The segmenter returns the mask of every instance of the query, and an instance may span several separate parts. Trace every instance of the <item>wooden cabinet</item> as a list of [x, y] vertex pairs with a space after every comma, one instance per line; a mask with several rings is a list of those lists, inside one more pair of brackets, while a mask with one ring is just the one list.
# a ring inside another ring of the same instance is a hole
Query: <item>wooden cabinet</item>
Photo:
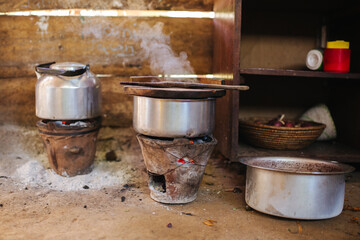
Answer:
[[[221, 107], [221, 112], [218, 117], [221, 124], [217, 133], [227, 131], [229, 138], [219, 138], [222, 142], [219, 146], [224, 155], [234, 161], [239, 157], [244, 156], [282, 155], [311, 157], [348, 162], [360, 162], [360, 124], [360, 99], [358, 92], [360, 88], [360, 38], [355, 26], [360, 26], [360, 21], [357, 16], [360, 12], [360, 4], [352, 1], [305, 1], [291, 2], [283, 0], [270, 1], [260, 0], [227, 1], [223, 0], [215, 0], [214, 5], [215, 16], [214, 25], [214, 72], [224, 75], [232, 74], [234, 84], [243, 83], [250, 86], [250, 91], [242, 92], [237, 96], [232, 92], [224, 101], [232, 108]], [[243, 143], [238, 133], [238, 117], [259, 116], [276, 116], [283, 113], [292, 118], [298, 118], [305, 110], [319, 103], [325, 103], [330, 109], [336, 125], [338, 136], [335, 141], [327, 142], [318, 142], [300, 151], [277, 151], [255, 148]], [[326, 42], [339, 39], [349, 41], [351, 52], [351, 64], [350, 73], [331, 73], [320, 71], [311, 71], [306, 69], [305, 60], [307, 54], [311, 49], [325, 47]], [[232, 51], [228, 45], [232, 44]]]

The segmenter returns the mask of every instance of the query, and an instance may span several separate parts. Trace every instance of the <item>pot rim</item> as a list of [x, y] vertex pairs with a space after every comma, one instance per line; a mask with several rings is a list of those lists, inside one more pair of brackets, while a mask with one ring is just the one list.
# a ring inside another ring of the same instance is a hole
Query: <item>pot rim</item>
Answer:
[[[349, 165], [337, 162], [338, 161], [328, 161], [316, 159], [308, 158], [289, 157], [275, 156], [270, 157], [244, 157], [240, 158], [240, 162], [247, 166], [271, 171], [287, 173], [303, 175], [337, 175], [349, 173], [355, 170], [355, 168]], [[321, 167], [323, 169], [321, 172]]]
[[212, 101], [216, 101], [216, 98], [208, 97], [210, 98], [204, 98], [192, 99], [188, 98], [184, 99], [176, 98], [165, 98], [155, 97], [139, 96], [135, 96], [135, 95], [132, 97], [137, 98], [145, 98], [150, 99], [155, 101], [172, 102], [201, 102]]

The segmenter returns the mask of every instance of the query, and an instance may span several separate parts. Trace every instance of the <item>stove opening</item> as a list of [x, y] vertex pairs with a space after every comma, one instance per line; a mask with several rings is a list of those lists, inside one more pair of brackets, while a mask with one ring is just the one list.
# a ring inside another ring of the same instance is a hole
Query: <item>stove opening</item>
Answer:
[[201, 136], [203, 137], [189, 138], [188, 138], [190, 143], [200, 143], [211, 142], [213, 140], [212, 137], [208, 136]]
[[156, 140], [168, 141], [172, 141], [175, 139], [173, 138], [161, 137], [149, 136], [145, 136], [148, 138]]
[[152, 188], [157, 191], [164, 193], [166, 192], [166, 185], [165, 176], [163, 175], [159, 175], [148, 171], [149, 181], [149, 187]]
[[[186, 138], [184, 136], [184, 138], [189, 140], [189, 143], [207, 143], [213, 141], [213, 138], [210, 136], [200, 136], [202, 137]], [[151, 136], [145, 136], [148, 138], [156, 140], [169, 141], [174, 141], [174, 138], [159, 137]]]

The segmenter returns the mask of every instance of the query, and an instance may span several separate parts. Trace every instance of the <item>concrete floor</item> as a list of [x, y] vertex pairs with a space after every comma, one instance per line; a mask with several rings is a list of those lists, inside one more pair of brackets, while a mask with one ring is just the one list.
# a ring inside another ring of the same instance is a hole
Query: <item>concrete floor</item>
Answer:
[[[121, 186], [94, 190], [90, 189], [78, 191], [64, 192], [40, 188], [21, 188], [10, 178], [0, 177], [0, 239], [173, 239], [320, 239], [360, 239], [360, 212], [344, 210], [340, 216], [328, 220], [314, 221], [297, 221], [270, 216], [247, 208], [244, 199], [244, 167], [239, 164], [229, 164], [218, 158], [210, 159], [200, 188], [197, 200], [191, 203], [182, 205], [167, 205], [155, 202], [149, 196], [149, 191], [147, 187], [147, 177], [144, 169], [140, 170], [139, 178], [128, 186]], [[345, 204], [354, 207], [360, 207], [360, 173], [356, 172], [349, 175], [346, 185], [346, 196]], [[232, 189], [237, 186], [240, 190], [234, 193]], [[139, 166], [143, 163], [139, 155]]]
[[[25, 129], [16, 127], [2, 126], [0, 130], [0, 240], [23, 239], [131, 239], [244, 239], [248, 240], [263, 239], [325, 239], [360, 239], [360, 212], [346, 209], [341, 215], [331, 219], [318, 221], [298, 221], [270, 216], [247, 208], [244, 200], [245, 180], [245, 167], [238, 163], [228, 163], [218, 155], [209, 160], [196, 201], [182, 205], [166, 205], [153, 201], [149, 196], [149, 190], [147, 186], [147, 175], [140, 150], [132, 130], [102, 128], [97, 149], [97, 161], [105, 163], [105, 153], [111, 149], [116, 150], [121, 162], [108, 163], [108, 170], [102, 175], [106, 175], [115, 165], [129, 177], [120, 178], [123, 182], [111, 187], [90, 188], [77, 191], [64, 191], [51, 189], [45, 186], [37, 187], [20, 183], [11, 173], [30, 159], [40, 162], [46, 167], [46, 155], [36, 128]], [[360, 171], [347, 175], [345, 205], [353, 207], [360, 207]], [[234, 192], [234, 188], [240, 189]]]

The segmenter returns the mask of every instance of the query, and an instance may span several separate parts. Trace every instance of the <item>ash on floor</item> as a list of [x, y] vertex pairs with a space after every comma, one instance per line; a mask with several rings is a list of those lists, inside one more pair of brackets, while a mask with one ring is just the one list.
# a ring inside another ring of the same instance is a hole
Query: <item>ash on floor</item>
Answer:
[[[85, 185], [90, 189], [100, 189], [104, 187], [123, 185], [137, 179], [140, 174], [135, 171], [138, 167], [143, 168], [141, 165], [141, 152], [139, 155], [138, 146], [131, 129], [116, 129], [102, 128], [100, 134], [97, 149], [96, 158], [93, 169], [89, 174], [76, 176], [69, 178], [60, 176], [50, 169], [44, 147], [36, 128], [28, 128], [11, 125], [4, 125], [0, 127], [0, 144], [1, 148], [0, 159], [0, 176], [12, 179], [15, 184], [20, 188], [28, 186], [64, 191], [83, 190]], [[121, 161], [107, 161], [106, 156], [109, 151], [108, 149], [116, 149], [111, 151], [114, 156], [116, 150], [121, 157]]]

